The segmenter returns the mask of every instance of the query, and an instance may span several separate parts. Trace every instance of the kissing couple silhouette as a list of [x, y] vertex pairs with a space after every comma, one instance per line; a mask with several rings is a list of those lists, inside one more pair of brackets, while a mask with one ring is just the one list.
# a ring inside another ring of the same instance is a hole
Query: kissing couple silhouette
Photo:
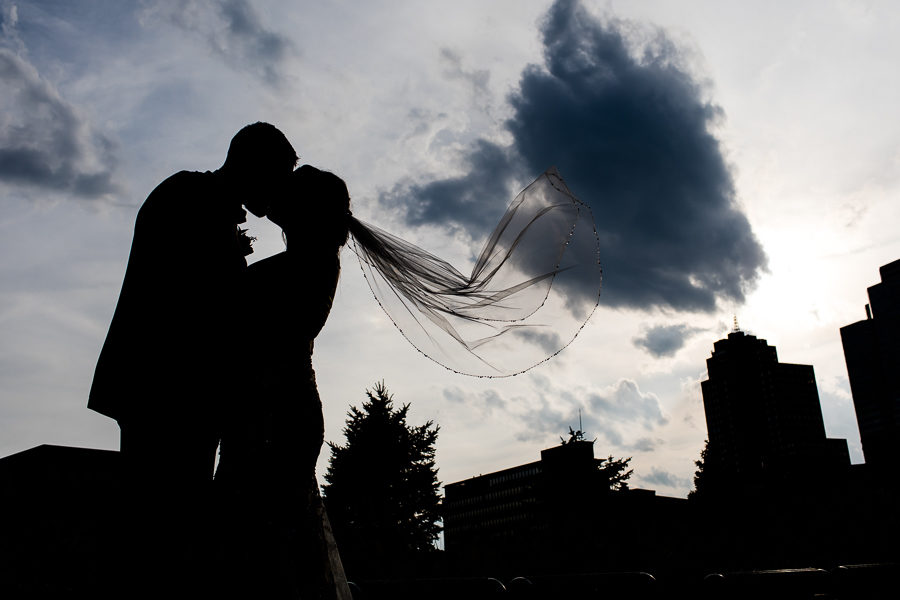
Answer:
[[[133, 564], [145, 564], [165, 547], [177, 545], [184, 556], [171, 564], [201, 591], [209, 591], [200, 566], [212, 560], [229, 565], [228, 588], [260, 591], [263, 581], [275, 597], [311, 585], [296, 565], [317, 565], [313, 597], [349, 597], [318, 493], [313, 470], [323, 441], [322, 411], [312, 363], [314, 341], [330, 312], [340, 272], [340, 251], [349, 239], [375, 298], [408, 341], [430, 358], [455, 372], [483, 377], [504, 377], [522, 372], [557, 354], [573, 340], [597, 306], [600, 288], [599, 243], [590, 210], [571, 193], [555, 169], [549, 169], [517, 195], [485, 242], [469, 276], [415, 245], [353, 217], [346, 183], [335, 174], [307, 165], [296, 168], [298, 156], [282, 132], [268, 123], [253, 123], [233, 136], [223, 167], [211, 172], [180, 172], [161, 182], [139, 209], [121, 294], [95, 371], [88, 407], [117, 421], [121, 431], [121, 458], [128, 485], [123, 511], [143, 518], [122, 517], [132, 540]], [[245, 209], [278, 225], [283, 231], [285, 250], [247, 266], [246, 256], [253, 250], [244, 229]], [[238, 337], [234, 331], [247, 320], [250, 332]]]

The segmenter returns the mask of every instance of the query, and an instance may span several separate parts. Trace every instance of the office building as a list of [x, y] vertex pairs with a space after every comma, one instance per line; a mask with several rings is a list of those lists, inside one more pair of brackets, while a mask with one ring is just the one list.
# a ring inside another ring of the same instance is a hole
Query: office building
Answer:
[[443, 522], [446, 554], [459, 572], [503, 572], [508, 568], [550, 573], [592, 571], [603, 565], [607, 568], [626, 568], [656, 560], [687, 535], [687, 500], [656, 495], [653, 490], [610, 491], [608, 478], [601, 468], [604, 460], [594, 458], [593, 442], [574, 438], [567, 443], [541, 451], [541, 460], [445, 485]]
[[779, 363], [775, 348], [762, 339], [747, 334], [736, 328], [725, 339], [715, 342], [712, 355], [707, 361], [708, 379], [701, 384], [708, 431], [709, 448], [707, 460], [715, 463], [710, 471], [716, 473], [720, 483], [741, 487], [765, 487], [776, 482], [780, 485], [810, 475], [819, 475], [850, 467], [846, 440], [826, 438], [813, 367], [809, 365]]
[[879, 471], [896, 471], [900, 454], [900, 259], [880, 268], [881, 282], [868, 288], [869, 303], [866, 307], [866, 319], [841, 328], [841, 337], [865, 461], [869, 468]]

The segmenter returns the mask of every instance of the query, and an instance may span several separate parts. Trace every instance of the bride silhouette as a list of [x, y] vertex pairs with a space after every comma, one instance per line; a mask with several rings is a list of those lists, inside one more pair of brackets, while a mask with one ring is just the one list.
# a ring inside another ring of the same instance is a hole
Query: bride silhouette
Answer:
[[282, 228], [286, 250], [248, 266], [245, 278], [248, 311], [253, 323], [246, 369], [253, 381], [253, 396], [244, 405], [233, 408], [222, 437], [221, 450], [216, 479], [222, 481], [240, 481], [242, 485], [297, 485], [296, 473], [312, 476], [324, 434], [321, 406], [312, 365], [314, 339], [322, 328], [329, 314], [340, 271], [339, 250], [347, 242], [349, 195], [344, 181], [331, 173], [304, 166], [295, 171], [290, 184], [296, 196], [287, 202], [276, 201], [270, 206], [268, 218]]
[[329, 315], [340, 271], [339, 253], [348, 236], [349, 195], [345, 183], [338, 176], [306, 165], [296, 170], [290, 180], [291, 199], [272, 202], [267, 217], [282, 228], [286, 250], [248, 266], [245, 278], [249, 312], [254, 322], [246, 368], [252, 392], [243, 404], [229, 407], [222, 434], [216, 482], [227, 491], [234, 510], [237, 555], [234, 573], [249, 573], [248, 590], [265, 597], [350, 598], [339, 560], [328, 536], [314, 471], [324, 436], [322, 410], [312, 364], [313, 342]]
[[288, 191], [272, 200], [266, 217], [282, 228], [285, 250], [246, 268], [247, 307], [254, 320], [247, 370], [250, 374], [245, 401], [227, 407], [215, 480], [228, 493], [232, 546], [230, 574], [237, 579], [233, 587], [269, 597], [350, 598], [320, 499], [313, 470], [323, 441], [323, 417], [312, 362], [314, 341], [330, 313], [340, 271], [339, 252], [352, 235], [353, 248], [375, 298], [408, 341], [430, 358], [456, 372], [485, 377], [504, 377], [525, 371], [560, 352], [575, 338], [597, 305], [600, 286], [599, 245], [590, 210], [570, 193], [555, 168], [548, 171], [518, 194], [487, 241], [467, 277], [445, 261], [397, 237], [352, 217], [346, 183], [334, 174], [306, 165], [293, 172]]

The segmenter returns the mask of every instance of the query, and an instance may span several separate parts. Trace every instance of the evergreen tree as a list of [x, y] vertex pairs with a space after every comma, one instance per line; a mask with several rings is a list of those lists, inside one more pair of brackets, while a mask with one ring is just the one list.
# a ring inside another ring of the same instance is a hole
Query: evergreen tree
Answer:
[[435, 447], [440, 427], [429, 421], [417, 427], [407, 424], [408, 404], [395, 408], [391, 395], [382, 381], [366, 391], [368, 400], [359, 408], [351, 406], [343, 432], [347, 442], [343, 445], [330, 442], [331, 455], [323, 489], [326, 505], [338, 545], [349, 570], [366, 575], [388, 572], [415, 555], [432, 551], [441, 528], [439, 524], [440, 486], [435, 465]]
[[[633, 468], [626, 471], [633, 457], [617, 459], [610, 455], [605, 459], [599, 459], [597, 469], [605, 477], [608, 482], [610, 491], [625, 491], [629, 489], [627, 481], [633, 473]], [[575, 430], [570, 426], [568, 440], [560, 436], [561, 445], [565, 446], [573, 443], [586, 441], [584, 431], [580, 430]]]
[[688, 494], [688, 498], [692, 500], [698, 500], [709, 496], [709, 488], [718, 482], [714, 481], [710, 485], [710, 472], [713, 472], [713, 479], [715, 479], [716, 469], [711, 466], [709, 453], [710, 449], [709, 441], [706, 439], [703, 450], [702, 448], [699, 460], [695, 461], [697, 468], [694, 477], [694, 488]]
[[627, 469], [632, 457], [616, 459], [611, 454], [599, 467], [600, 471], [605, 474], [609, 482], [609, 487], [610, 491], [624, 491], [629, 489], [627, 480], [631, 477], [634, 469]]

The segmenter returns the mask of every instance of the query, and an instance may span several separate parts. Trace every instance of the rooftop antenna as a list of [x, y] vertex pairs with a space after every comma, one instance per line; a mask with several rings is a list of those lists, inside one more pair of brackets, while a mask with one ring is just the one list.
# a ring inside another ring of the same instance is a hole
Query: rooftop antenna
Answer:
[[736, 315], [737, 314], [733, 315], [733, 332], [741, 332], [740, 328], [738, 324], [738, 320]]
[[579, 407], [579, 432], [580, 430], [583, 434], [582, 415], [582, 411]]

